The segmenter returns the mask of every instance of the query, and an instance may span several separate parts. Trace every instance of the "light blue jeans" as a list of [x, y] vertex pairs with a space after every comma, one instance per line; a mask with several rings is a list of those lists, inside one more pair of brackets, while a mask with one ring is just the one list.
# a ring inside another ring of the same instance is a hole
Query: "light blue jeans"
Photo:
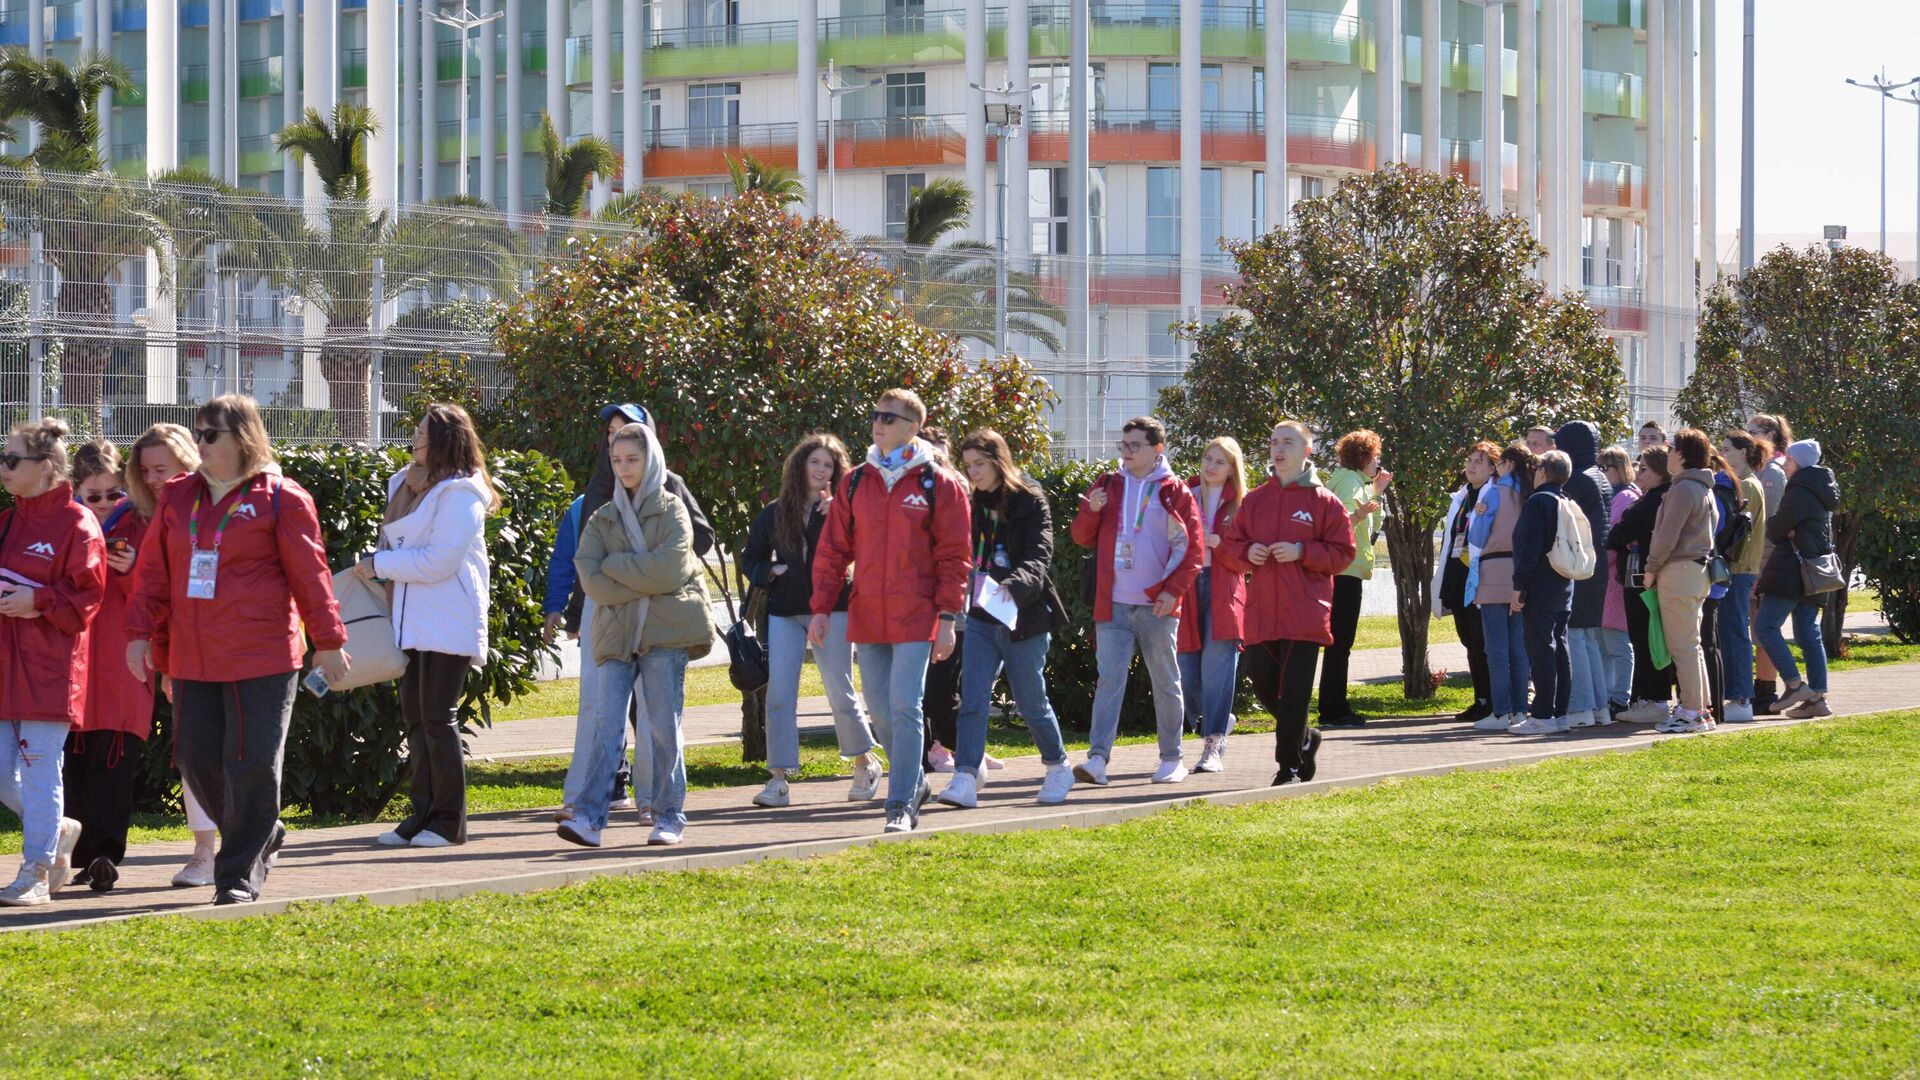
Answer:
[[[1634, 660], [1630, 634], [1626, 631], [1603, 627], [1599, 631], [1605, 669], [1607, 673], [1606, 691], [1609, 701], [1623, 705], [1630, 704], [1632, 699], [1632, 675]], [[1632, 602], [1639, 602], [1635, 596]]]
[[1530, 681], [1530, 666], [1525, 642], [1524, 615], [1512, 614], [1507, 604], [1478, 605], [1482, 616], [1484, 646], [1488, 662], [1491, 707], [1494, 716], [1506, 716], [1527, 712]]
[[[23, 863], [51, 867], [59, 823], [63, 815], [63, 754], [70, 727], [63, 723], [43, 721], [0, 723], [0, 777], [0, 802], [21, 818], [23, 829]], [[65, 882], [50, 882], [55, 889]]]
[[1751, 598], [1758, 579], [1758, 574], [1734, 574], [1730, 581], [1727, 594], [1718, 606], [1716, 623], [1720, 647], [1725, 698], [1735, 701], [1751, 701], [1754, 693], [1754, 644], [1751, 627]]
[[[768, 616], [767, 625], [769, 676], [765, 709], [769, 768], [796, 770], [801, 766], [797, 717], [798, 691], [807, 644], [810, 616]], [[878, 747], [856, 694], [852, 678], [853, 649], [846, 636], [847, 613], [832, 613], [826, 642], [813, 652], [834, 719], [840, 756], [854, 758]]]
[[992, 691], [1003, 669], [1016, 707], [1026, 722], [1045, 765], [1056, 765], [1067, 760], [1062, 735], [1048, 696], [1044, 670], [1052, 635], [1045, 633], [1020, 641], [1012, 640], [1012, 630], [996, 620], [968, 617], [962, 664], [960, 709], [956, 721], [956, 771], [977, 776], [984, 756]]
[[887, 812], [911, 807], [924, 780], [924, 724], [923, 703], [927, 670], [932, 650], [932, 642], [909, 642], [901, 643], [860, 643], [856, 651], [868, 713], [878, 736], [889, 752], [889, 788], [886, 803]]
[[1599, 627], [1568, 629], [1567, 635], [1570, 658], [1571, 681], [1570, 712], [1605, 710], [1608, 704], [1608, 674], [1603, 650], [1599, 638]]
[[1183, 691], [1184, 717], [1201, 736], [1230, 735], [1234, 725], [1233, 709], [1241, 644], [1238, 640], [1211, 639], [1200, 650], [1177, 654]]
[[1150, 677], [1154, 703], [1160, 760], [1180, 761], [1185, 711], [1179, 662], [1176, 651], [1178, 617], [1153, 615], [1151, 605], [1112, 604], [1112, 620], [1095, 623], [1097, 682], [1091, 725], [1089, 756], [1109, 760], [1118, 732], [1121, 708], [1136, 647]]
[[1754, 635], [1785, 682], [1797, 681], [1799, 672], [1781, 629], [1784, 622], [1791, 614], [1796, 639], [1807, 667], [1806, 682], [1816, 693], [1825, 694], [1828, 688], [1827, 661], [1820, 622], [1821, 607], [1818, 603], [1789, 597], [1767, 595], [1762, 597], [1753, 628]]
[[684, 830], [686, 777], [681, 719], [684, 702], [684, 676], [689, 657], [686, 649], [652, 648], [639, 657], [599, 662], [594, 686], [593, 729], [587, 748], [582, 787], [574, 812], [593, 828], [605, 828], [613, 791], [615, 770], [625, 741], [630, 705], [638, 682], [642, 700], [640, 712], [645, 744], [650, 744], [649, 767], [642, 769], [637, 762], [634, 777], [635, 794], [648, 791], [656, 825]]
[[[574, 745], [577, 751], [570, 760], [563, 784], [563, 806], [577, 806], [587, 755], [580, 750], [591, 744], [595, 727], [594, 696], [597, 679], [597, 666], [592, 658], [589, 641], [595, 604], [590, 598], [584, 600], [581, 624], [582, 628], [579, 694]], [[634, 775], [649, 776], [652, 770], [651, 746], [644, 741], [634, 747]], [[608, 776], [617, 774], [626, 754], [628, 743], [628, 730], [622, 727], [620, 752], [615, 758]], [[636, 783], [634, 794], [637, 806], [647, 807], [648, 793]]]

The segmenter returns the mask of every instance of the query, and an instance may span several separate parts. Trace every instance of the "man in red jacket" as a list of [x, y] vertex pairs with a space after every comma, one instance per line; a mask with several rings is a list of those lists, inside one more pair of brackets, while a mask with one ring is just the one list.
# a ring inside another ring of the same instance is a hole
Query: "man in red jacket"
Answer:
[[1192, 489], [1172, 473], [1165, 457], [1165, 429], [1155, 417], [1138, 417], [1125, 423], [1119, 448], [1122, 471], [1102, 476], [1083, 497], [1070, 529], [1075, 543], [1095, 551], [1096, 582], [1094, 622], [1098, 678], [1093, 707], [1088, 758], [1073, 771], [1077, 779], [1096, 785], [1108, 784], [1107, 763], [1117, 734], [1123, 697], [1136, 647], [1150, 676], [1161, 760], [1152, 782], [1171, 783], [1186, 779], [1182, 747], [1185, 709], [1176, 648], [1181, 598], [1188, 593], [1200, 569], [1206, 538]]
[[1350, 564], [1357, 553], [1350, 520], [1339, 498], [1322, 485], [1310, 459], [1312, 435], [1298, 422], [1283, 421], [1273, 429], [1270, 442], [1271, 478], [1249, 493], [1214, 555], [1229, 570], [1248, 574], [1243, 631], [1246, 643], [1243, 664], [1258, 702], [1276, 718], [1276, 785], [1314, 778], [1321, 733], [1307, 726], [1319, 649], [1333, 642], [1330, 622], [1335, 575]]
[[892, 389], [880, 395], [871, 417], [872, 443], [864, 464], [846, 473], [831, 502], [815, 560], [809, 643], [824, 645], [832, 613], [845, 587], [849, 563], [854, 571], [847, 621], [849, 640], [857, 645], [863, 694], [880, 739], [887, 744], [890, 768], [885, 831], [909, 832], [917, 825], [920, 807], [930, 793], [925, 779], [923, 698], [928, 664], [945, 659], [954, 649], [957, 618], [966, 610], [966, 585], [970, 567], [970, 508], [966, 488], [952, 473], [936, 468], [930, 446], [916, 436], [926, 419], [926, 407], [912, 390]]

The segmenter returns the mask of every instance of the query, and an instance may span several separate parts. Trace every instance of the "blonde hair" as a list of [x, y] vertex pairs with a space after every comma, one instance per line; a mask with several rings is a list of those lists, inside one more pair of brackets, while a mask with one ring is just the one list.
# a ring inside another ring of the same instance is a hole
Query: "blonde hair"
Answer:
[[66, 423], [56, 417], [45, 417], [39, 420], [22, 423], [13, 428], [12, 435], [21, 439], [30, 454], [43, 458], [50, 469], [54, 486], [70, 479], [70, 464], [65, 442], [70, 429]]
[[912, 418], [916, 426], [925, 424], [928, 412], [924, 403], [916, 392], [905, 388], [893, 388], [885, 391], [879, 396], [879, 401], [895, 401], [907, 407], [913, 414]]
[[1306, 445], [1307, 454], [1312, 455], [1316, 441], [1313, 432], [1301, 421], [1283, 418], [1276, 421], [1273, 426], [1274, 430], [1285, 428], [1293, 430], [1300, 435]]
[[151, 518], [157, 506], [158, 493], [149, 488], [142, 473], [141, 458], [146, 449], [156, 447], [164, 448], [179, 462], [184, 472], [196, 472], [202, 462], [193, 436], [187, 428], [173, 423], [159, 423], [152, 426], [133, 443], [123, 467], [122, 484], [143, 518]]
[[1217, 449], [1228, 459], [1229, 467], [1228, 493], [1223, 499], [1223, 504], [1229, 508], [1237, 506], [1248, 490], [1248, 484], [1243, 450], [1237, 440], [1229, 436], [1220, 436], [1211, 440], [1203, 450], [1202, 459], [1207, 452]]

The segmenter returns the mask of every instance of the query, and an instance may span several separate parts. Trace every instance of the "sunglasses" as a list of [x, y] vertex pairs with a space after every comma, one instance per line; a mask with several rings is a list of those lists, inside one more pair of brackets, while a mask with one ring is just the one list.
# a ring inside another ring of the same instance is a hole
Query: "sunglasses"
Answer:
[[884, 426], [889, 426], [896, 422], [911, 422], [909, 418], [886, 410], [877, 410], [872, 413], [870, 422]]
[[105, 493], [97, 492], [83, 492], [80, 496], [81, 501], [87, 504], [112, 504], [118, 502], [126, 493], [121, 490], [113, 490]]
[[49, 460], [45, 455], [23, 455], [11, 453], [0, 454], [0, 463], [10, 470], [17, 469], [24, 462], [37, 462]]
[[230, 429], [198, 428], [194, 432], [195, 439], [199, 443], [207, 445], [214, 445], [222, 434], [230, 433]]

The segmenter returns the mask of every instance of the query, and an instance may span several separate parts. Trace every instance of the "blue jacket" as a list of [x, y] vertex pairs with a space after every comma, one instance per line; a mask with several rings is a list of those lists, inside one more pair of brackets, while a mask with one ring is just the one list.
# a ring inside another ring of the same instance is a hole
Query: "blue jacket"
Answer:
[[1469, 574], [1465, 590], [1466, 604], [1475, 605], [1480, 571], [1480, 553], [1489, 541], [1497, 512], [1502, 503], [1503, 488], [1514, 497], [1519, 498], [1519, 481], [1512, 476], [1495, 479], [1487, 486], [1473, 510], [1468, 530], [1467, 541], [1470, 553]]
[[1556, 539], [1561, 489], [1559, 484], [1547, 483], [1537, 488], [1522, 506], [1514, 535], [1513, 584], [1516, 595], [1523, 598], [1526, 606], [1550, 614], [1566, 614], [1572, 611], [1574, 582], [1557, 574], [1548, 561], [1547, 554]]
[[584, 495], [574, 499], [558, 525], [547, 568], [543, 614], [548, 615], [565, 611], [576, 582], [574, 560], [579, 538]]

